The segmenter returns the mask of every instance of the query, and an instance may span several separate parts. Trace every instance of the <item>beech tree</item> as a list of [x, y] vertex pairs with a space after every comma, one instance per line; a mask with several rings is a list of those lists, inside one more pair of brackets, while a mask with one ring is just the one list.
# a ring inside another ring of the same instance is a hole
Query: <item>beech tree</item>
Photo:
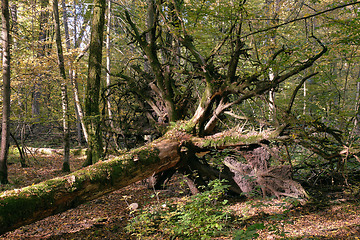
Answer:
[[106, 0], [94, 0], [94, 12], [91, 25], [91, 36], [89, 50], [89, 62], [86, 93], [85, 104], [85, 120], [88, 136], [88, 145], [87, 158], [84, 165], [90, 165], [102, 158], [103, 152], [102, 135], [100, 126], [101, 122], [99, 106], [100, 89], [102, 64], [102, 56], [103, 36], [105, 20]]
[[[69, 77], [72, 87], [74, 98], [75, 111], [77, 119], [77, 126], [78, 138], [80, 145], [82, 141], [82, 132], [87, 143], [88, 137], [86, 127], [84, 121], [83, 107], [80, 102], [77, 78], [76, 63], [79, 59], [74, 60], [72, 59], [70, 64], [69, 73]], [[68, 52], [71, 52], [71, 43], [69, 30], [68, 15], [67, 8], [64, 0], [62, 0], [61, 5], [62, 3], [63, 20], [66, 48]], [[77, 19], [75, 13], [74, 22], [74, 41], [73, 47], [74, 49], [78, 48], [79, 42], [78, 38], [82, 39], [82, 36], [77, 36]], [[75, 4], [74, 8], [76, 8], [75, 2], [73, 3]]]
[[2, 41], [2, 50], [3, 48], [2, 57], [3, 55], [2, 64], [3, 93], [2, 112], [2, 121], [0, 153], [0, 184], [4, 184], [8, 183], [7, 164], [8, 152], [9, 148], [10, 126], [10, 95], [11, 91], [10, 86], [10, 41], [9, 28], [10, 30], [9, 21], [9, 5], [8, 0], [2, 0], [1, 3], [2, 32], [1, 31]]
[[53, 0], [53, 12], [54, 16], [55, 34], [57, 50], [59, 70], [62, 79], [61, 88], [62, 99], [63, 119], [63, 130], [64, 158], [62, 170], [65, 172], [69, 172], [70, 170], [69, 158], [70, 152], [70, 140], [69, 125], [68, 102], [66, 75], [62, 45], [60, 30], [60, 22], [59, 17], [58, 2], [57, 0]]

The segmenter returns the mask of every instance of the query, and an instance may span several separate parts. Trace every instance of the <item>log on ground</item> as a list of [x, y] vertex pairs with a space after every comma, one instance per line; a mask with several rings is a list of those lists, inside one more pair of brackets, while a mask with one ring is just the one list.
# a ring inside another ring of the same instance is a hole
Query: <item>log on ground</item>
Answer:
[[85, 202], [89, 201], [143, 179], [175, 166], [180, 160], [179, 147], [180, 143], [175, 140], [163, 139], [156, 142], [131, 151], [111, 160], [98, 162], [98, 163], [65, 176], [45, 181], [38, 184], [19, 189], [7, 191], [0, 193], [0, 234], [34, 222], [55, 214], [77, 206]]

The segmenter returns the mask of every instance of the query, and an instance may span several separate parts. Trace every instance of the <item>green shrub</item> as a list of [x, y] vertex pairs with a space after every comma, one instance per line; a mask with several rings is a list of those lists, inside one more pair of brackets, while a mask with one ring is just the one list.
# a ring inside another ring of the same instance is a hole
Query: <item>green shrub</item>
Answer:
[[152, 235], [159, 235], [170, 238], [191, 239], [208, 239], [225, 233], [228, 229], [231, 218], [230, 212], [224, 209], [228, 200], [221, 200], [228, 186], [223, 184], [224, 180], [215, 180], [209, 183], [209, 189], [199, 194], [186, 198], [181, 201], [174, 203], [170, 203], [156, 206], [151, 209], [143, 210], [135, 217], [131, 221], [126, 227], [127, 231], [140, 238]]
[[246, 228], [246, 230], [242, 229], [235, 232], [233, 240], [247, 240], [254, 239], [258, 238], [259, 234], [258, 235], [257, 231], [265, 228], [264, 224], [260, 223], [256, 223]]

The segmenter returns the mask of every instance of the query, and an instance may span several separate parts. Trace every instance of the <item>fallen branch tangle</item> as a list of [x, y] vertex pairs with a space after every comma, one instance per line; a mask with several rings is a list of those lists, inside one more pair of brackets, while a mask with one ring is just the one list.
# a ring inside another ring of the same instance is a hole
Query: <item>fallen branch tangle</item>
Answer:
[[[256, 74], [241, 82], [239, 86], [239, 99], [225, 107], [215, 108], [214, 114], [209, 114], [209, 110], [214, 104], [214, 100], [219, 93], [213, 86], [210, 80], [201, 102], [193, 118], [188, 122], [180, 123], [181, 127], [176, 127], [162, 138], [153, 143], [124, 154], [120, 157], [104, 162], [100, 162], [94, 165], [66, 176], [50, 180], [18, 190], [8, 191], [1, 194], [0, 199], [0, 234], [74, 207], [137, 181], [147, 178], [155, 174], [169, 170], [170, 174], [162, 174], [159, 184], [162, 183], [174, 173], [173, 167], [177, 166], [178, 171], [192, 175], [194, 168], [198, 171], [199, 177], [191, 179], [196, 186], [203, 185], [209, 180], [220, 177], [227, 179], [230, 185], [230, 191], [238, 194], [244, 191], [243, 182], [236, 177], [243, 169], [231, 170], [228, 165], [222, 173], [211, 167], [204, 161], [199, 160], [194, 153], [209, 150], [232, 147], [258, 149], [265, 153], [260, 143], [265, 140], [276, 138], [281, 131], [277, 130], [256, 136], [243, 136], [235, 131], [229, 136], [226, 132], [205, 138], [201, 138], [188, 134], [184, 131], [179, 130], [183, 126], [191, 132], [197, 127], [200, 135], [209, 134], [213, 129], [218, 115], [233, 104], [237, 104], [251, 97], [270, 90], [274, 86], [270, 83], [257, 80], [258, 76]], [[252, 170], [244, 174], [256, 176], [257, 183], [266, 186], [263, 190], [264, 195], [269, 192], [277, 196], [286, 195], [298, 197], [304, 196], [301, 186], [289, 185], [289, 179], [280, 175], [279, 179], [283, 179], [284, 186], [272, 177], [267, 169], [257, 169], [252, 166]], [[285, 74], [275, 79], [279, 83], [312, 65], [327, 49], [322, 45], [323, 50], [299, 66]], [[252, 90], [244, 90], [246, 85], [250, 82], [256, 87]], [[230, 91], [222, 91], [221, 100], [226, 98]], [[251, 190], [251, 183], [245, 189]], [[293, 187], [296, 191], [290, 191]], [[228, 138], [228, 142], [223, 140]]]

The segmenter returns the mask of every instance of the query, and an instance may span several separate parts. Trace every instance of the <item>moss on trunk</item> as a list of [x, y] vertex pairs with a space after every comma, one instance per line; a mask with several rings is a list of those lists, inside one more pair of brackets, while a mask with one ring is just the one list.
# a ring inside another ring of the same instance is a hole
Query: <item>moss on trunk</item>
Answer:
[[4, 233], [22, 226], [77, 206], [87, 201], [94, 199], [135, 182], [138, 181], [175, 166], [180, 161], [179, 148], [179, 142], [175, 140], [163, 139], [155, 144], [151, 144], [134, 150], [114, 159], [106, 161], [101, 161], [93, 165], [65, 176], [42, 182], [38, 184], [23, 188], [4, 192], [0, 194], [0, 234]]
[[102, 136], [100, 128], [101, 124], [101, 120], [99, 106], [99, 100], [101, 77], [102, 50], [104, 25], [106, 2], [105, 0], [95, 0], [91, 28], [91, 37], [89, 51], [89, 62], [87, 84], [85, 103], [85, 118], [84, 118], [88, 134], [88, 152], [86, 161], [83, 166], [90, 165], [102, 158], [103, 151], [102, 140]]

